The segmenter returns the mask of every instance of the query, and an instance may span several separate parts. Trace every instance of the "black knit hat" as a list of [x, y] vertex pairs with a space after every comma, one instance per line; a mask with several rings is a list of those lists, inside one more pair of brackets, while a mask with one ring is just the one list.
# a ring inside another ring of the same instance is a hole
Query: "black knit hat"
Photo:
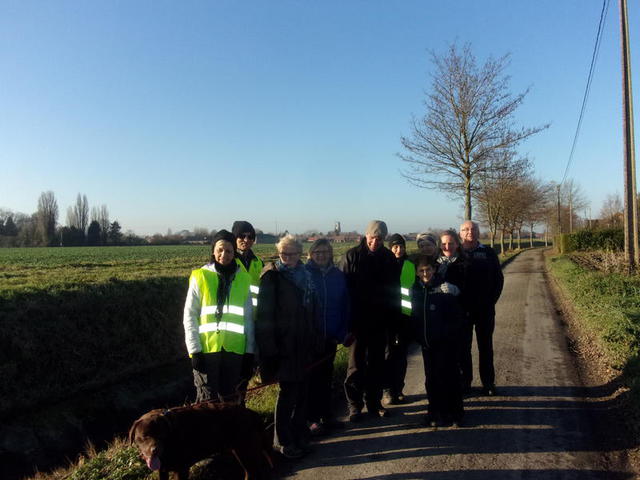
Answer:
[[401, 245], [406, 247], [406, 242], [404, 238], [401, 234], [395, 233], [394, 234], [390, 236], [388, 243], [389, 247], [390, 248], [395, 245]]
[[241, 234], [245, 233], [249, 233], [255, 238], [256, 233], [254, 228], [250, 222], [246, 221], [235, 221], [232, 227], [232, 231], [233, 235], [237, 237]]
[[211, 242], [212, 249], [218, 241], [223, 240], [228, 242], [232, 244], [235, 254], [236, 250], [236, 238], [233, 234], [228, 231], [223, 229], [217, 232], [216, 234], [212, 239], [212, 244]]

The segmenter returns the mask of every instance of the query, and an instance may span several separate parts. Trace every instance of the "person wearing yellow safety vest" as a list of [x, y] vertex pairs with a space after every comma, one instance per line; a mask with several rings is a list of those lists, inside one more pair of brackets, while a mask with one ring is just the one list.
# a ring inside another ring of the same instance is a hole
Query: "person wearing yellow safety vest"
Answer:
[[414, 263], [409, 260], [406, 253], [406, 242], [403, 236], [397, 233], [389, 238], [388, 247], [394, 255], [401, 269], [400, 278], [400, 291], [401, 313], [397, 321], [390, 323], [386, 361], [385, 360], [386, 381], [385, 390], [383, 396], [383, 403], [389, 405], [404, 403], [405, 398], [403, 393], [404, 383], [407, 367], [407, 359], [408, 349], [412, 336], [410, 327], [411, 307], [410, 290], [416, 280], [416, 271]]
[[[254, 318], [256, 311], [260, 282], [260, 276], [264, 267], [263, 261], [255, 255], [252, 249], [256, 239], [256, 233], [252, 224], [247, 221], [238, 221], [233, 222], [232, 229], [232, 233], [236, 238], [236, 253], [235, 260], [250, 276], [250, 293], [254, 310]], [[246, 353], [244, 357], [242, 372], [242, 383], [241, 390], [246, 390], [249, 381], [254, 373], [255, 359], [253, 353]]]
[[221, 230], [212, 238], [212, 255], [209, 263], [191, 273], [183, 317], [186, 346], [191, 359], [196, 390], [196, 401], [228, 401], [240, 394], [239, 390], [244, 354], [255, 352], [255, 343], [253, 309], [250, 294], [250, 276], [234, 261], [236, 242], [235, 237], [229, 231]]
[[320, 331], [316, 314], [317, 299], [311, 274], [301, 262], [302, 246], [292, 235], [285, 235], [276, 245], [279, 256], [278, 260], [265, 266], [262, 276], [257, 309], [256, 326], [256, 339], [260, 360], [262, 381], [278, 380], [280, 386], [274, 417], [274, 448], [286, 458], [299, 458], [308, 450], [309, 432], [307, 427], [308, 385], [312, 365], [322, 347], [324, 339]]
[[264, 263], [251, 249], [255, 242], [256, 238], [256, 233], [252, 224], [247, 221], [234, 221], [232, 228], [232, 233], [236, 238], [236, 262], [244, 268], [249, 274], [251, 278], [251, 294], [254, 308], [257, 304], [257, 300], [260, 282], [260, 276], [264, 267]]

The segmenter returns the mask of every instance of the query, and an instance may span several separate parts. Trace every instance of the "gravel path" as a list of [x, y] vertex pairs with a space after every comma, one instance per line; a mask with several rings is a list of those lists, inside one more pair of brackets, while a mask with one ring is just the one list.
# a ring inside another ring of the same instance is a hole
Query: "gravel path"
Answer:
[[[420, 423], [425, 412], [424, 377], [419, 351], [414, 351], [410, 358], [405, 392], [410, 402], [404, 405], [392, 407], [392, 417], [366, 421], [315, 442], [315, 451], [299, 461], [282, 464], [278, 469], [282, 478], [311, 479], [458, 479], [482, 480], [507, 479], [628, 479], [637, 477], [624, 468], [610, 462], [611, 454], [628, 447], [604, 430], [607, 425], [607, 400], [599, 387], [582, 387], [567, 348], [564, 333], [555, 313], [546, 281], [542, 251], [538, 249], [524, 252], [505, 268], [505, 288], [498, 306], [494, 342], [498, 392], [496, 397], [482, 397], [477, 384], [475, 394], [465, 400], [465, 428], [426, 428]], [[474, 374], [477, 378], [477, 363], [474, 350]]]

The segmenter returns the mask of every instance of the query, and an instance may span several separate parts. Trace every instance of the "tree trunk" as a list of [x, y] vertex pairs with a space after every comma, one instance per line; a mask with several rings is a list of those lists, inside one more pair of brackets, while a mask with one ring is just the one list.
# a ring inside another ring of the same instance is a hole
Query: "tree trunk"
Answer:
[[505, 254], [504, 237], [504, 229], [502, 229], [500, 234], [500, 238], [501, 254], [503, 255]]
[[517, 231], [517, 241], [519, 251], [522, 248], [521, 243], [521, 228], [523, 227], [519, 227]]
[[530, 247], [533, 248], [533, 230], [534, 226], [532, 223], [530, 226]]
[[512, 251], [513, 249], [513, 230], [510, 230], [509, 233], [509, 251]]
[[471, 180], [468, 176], [465, 180], [465, 220], [471, 220], [472, 218], [471, 191]]

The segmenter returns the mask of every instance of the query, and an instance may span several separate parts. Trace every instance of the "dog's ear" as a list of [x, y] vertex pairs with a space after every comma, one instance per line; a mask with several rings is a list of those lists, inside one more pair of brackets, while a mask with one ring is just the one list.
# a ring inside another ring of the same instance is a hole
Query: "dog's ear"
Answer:
[[137, 427], [141, 420], [139, 419], [134, 422], [129, 431], [128, 438], [130, 446], [131, 444], [132, 446], [134, 442], [135, 432], [137, 428]]

